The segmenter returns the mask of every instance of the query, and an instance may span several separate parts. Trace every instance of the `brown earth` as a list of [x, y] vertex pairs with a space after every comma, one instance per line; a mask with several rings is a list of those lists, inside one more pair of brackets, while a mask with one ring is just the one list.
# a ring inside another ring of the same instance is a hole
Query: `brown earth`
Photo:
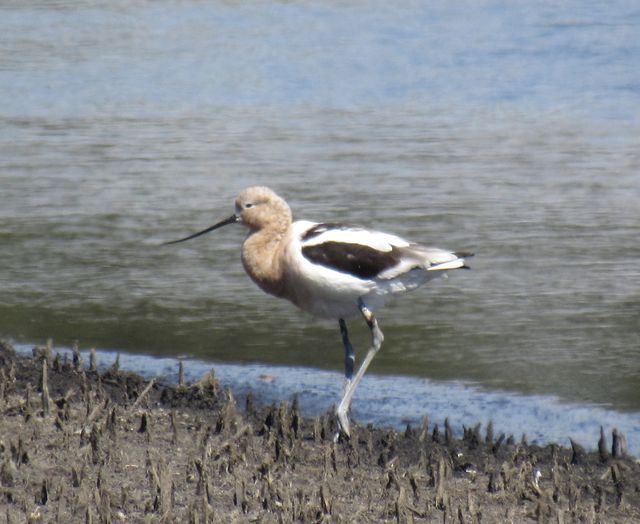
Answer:
[[602, 440], [598, 452], [587, 452], [575, 443], [572, 450], [552, 444], [542, 448], [494, 434], [490, 427], [481, 435], [479, 426], [466, 429], [462, 440], [453, 438], [451, 428], [423, 427], [399, 432], [382, 428], [354, 426], [352, 438], [334, 443], [335, 423], [331, 414], [313, 419], [299, 416], [295, 402], [261, 407], [259, 399], [247, 398], [240, 409], [230, 391], [223, 390], [212, 375], [193, 385], [166, 386], [114, 368], [101, 373], [77, 360], [53, 355], [45, 348], [34, 352], [34, 358], [18, 357], [9, 345], [0, 343], [0, 522], [22, 523], [213, 522], [417, 522], [471, 523], [514, 522], [584, 522], [623, 523], [640, 522], [640, 463], [626, 455], [623, 436], [616, 434], [611, 451]]

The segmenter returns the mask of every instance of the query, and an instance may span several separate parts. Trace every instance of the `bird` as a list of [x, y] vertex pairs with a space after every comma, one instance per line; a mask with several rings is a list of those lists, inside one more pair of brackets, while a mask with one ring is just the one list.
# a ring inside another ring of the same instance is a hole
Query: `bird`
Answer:
[[[321, 318], [337, 319], [344, 348], [345, 377], [342, 397], [336, 409], [338, 429], [336, 436], [342, 435], [348, 439], [351, 435], [349, 412], [354, 394], [368, 367], [383, 343], [384, 337], [373, 311], [383, 306], [390, 297], [415, 289], [436, 277], [457, 269], [468, 269], [464, 259], [474, 255], [469, 252], [455, 252], [410, 242], [395, 235], [336, 222], [321, 223], [304, 220], [293, 221], [291, 209], [285, 200], [267, 186], [253, 186], [242, 190], [235, 200], [234, 213], [229, 217], [203, 230], [186, 237], [163, 243], [169, 245], [187, 241], [231, 224], [241, 224], [249, 230], [241, 249], [241, 261], [246, 272], [253, 282], [266, 293], [289, 301], [302, 310]], [[350, 340], [345, 319], [362, 315], [371, 333], [371, 345], [355, 374], [355, 352]]]

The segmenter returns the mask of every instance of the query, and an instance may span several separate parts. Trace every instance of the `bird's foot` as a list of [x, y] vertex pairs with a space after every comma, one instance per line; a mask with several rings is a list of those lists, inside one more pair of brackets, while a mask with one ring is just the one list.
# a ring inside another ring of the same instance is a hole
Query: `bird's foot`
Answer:
[[350, 439], [350, 423], [348, 417], [348, 407], [341, 403], [336, 410], [336, 415], [338, 423], [338, 430], [334, 436], [333, 440], [336, 442], [339, 440], [340, 436], [344, 436], [346, 439]]

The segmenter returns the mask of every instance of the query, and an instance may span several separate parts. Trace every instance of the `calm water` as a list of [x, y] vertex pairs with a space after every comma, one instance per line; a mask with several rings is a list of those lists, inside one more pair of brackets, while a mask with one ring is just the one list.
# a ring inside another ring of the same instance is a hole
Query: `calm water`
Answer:
[[[279, 364], [340, 371], [343, 358], [337, 323], [317, 321], [259, 292], [244, 274], [239, 261], [242, 228], [228, 228], [188, 244], [163, 248], [159, 243], [193, 232], [229, 215], [236, 192], [249, 184], [268, 184], [288, 199], [297, 218], [360, 223], [440, 247], [477, 252], [472, 268], [406, 296], [377, 314], [387, 341], [371, 367], [371, 373], [467, 383], [484, 391], [544, 395], [640, 415], [640, 222], [640, 9], [635, 2], [407, 2], [401, 7], [352, 1], [319, 3], [161, 1], [30, 2], [5, 0], [0, 6], [0, 336], [28, 345], [52, 338], [61, 347], [80, 339], [80, 345], [160, 356], [180, 355], [218, 362]], [[353, 320], [353, 341], [361, 350], [368, 341], [367, 329]]]

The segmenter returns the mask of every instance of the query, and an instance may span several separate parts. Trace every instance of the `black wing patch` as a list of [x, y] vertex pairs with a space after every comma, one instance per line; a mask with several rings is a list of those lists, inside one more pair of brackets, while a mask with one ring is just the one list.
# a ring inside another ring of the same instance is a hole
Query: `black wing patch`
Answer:
[[319, 223], [307, 230], [301, 238], [302, 242], [309, 240], [318, 236], [327, 231], [332, 230], [341, 230], [352, 229], [355, 227], [346, 224], [336, 223]]
[[401, 258], [401, 254], [397, 248], [393, 247], [391, 251], [382, 252], [366, 245], [330, 241], [315, 245], [302, 247], [302, 253], [305, 258], [314, 263], [364, 279], [374, 278], [384, 271], [398, 264]]

